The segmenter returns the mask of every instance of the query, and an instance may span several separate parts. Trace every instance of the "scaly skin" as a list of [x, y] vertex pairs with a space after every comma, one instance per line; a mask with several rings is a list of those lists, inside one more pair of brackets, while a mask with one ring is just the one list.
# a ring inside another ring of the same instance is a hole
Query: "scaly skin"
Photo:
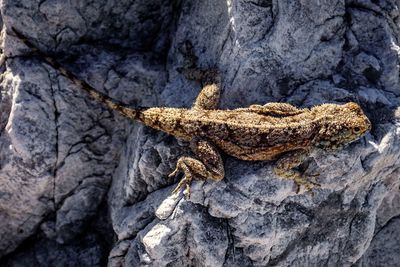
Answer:
[[305, 161], [312, 150], [317, 147], [329, 150], [336, 149], [359, 138], [371, 128], [371, 124], [357, 103], [350, 102], [342, 105], [332, 104], [325, 104], [313, 107], [300, 109], [286, 103], [269, 103], [265, 105], [253, 105], [249, 107], [230, 110], [217, 110], [220, 94], [220, 79], [216, 70], [203, 71], [195, 68], [196, 58], [193, 54], [191, 45], [187, 42], [184, 53], [190, 62], [181, 71], [187, 78], [204, 81], [205, 85], [191, 109], [159, 107], [134, 109], [128, 107], [100, 93], [88, 84], [78, 79], [71, 73], [62, 67], [56, 60], [41, 53], [26, 37], [14, 29], [14, 33], [30, 48], [64, 76], [68, 78], [79, 88], [101, 103], [129, 118], [139, 121], [148, 126], [165, 132], [190, 142], [197, 158], [181, 157], [178, 161], [176, 168], [169, 176], [173, 176], [182, 171], [184, 176], [173, 192], [178, 192], [182, 187], [186, 187], [185, 196], [190, 197], [190, 184], [193, 178], [213, 179], [217, 181], [224, 178], [224, 170], [222, 158], [219, 153], [219, 149], [230, 155], [243, 160], [277, 160], [274, 169], [275, 174], [281, 177], [291, 179], [298, 185], [303, 185], [307, 190], [311, 190], [316, 184], [309, 181], [295, 168]]
[[212, 110], [169, 108], [151, 108], [141, 111], [136, 118], [146, 125], [189, 141], [194, 137], [209, 140], [226, 153], [243, 160], [273, 160], [283, 153], [299, 149], [307, 149], [314, 147], [334, 148], [357, 139], [370, 129], [370, 122], [356, 103], [351, 102], [343, 105], [326, 104], [307, 109], [298, 109], [298, 113], [293, 115], [277, 115], [267, 109], [271, 106], [279, 106], [283, 103], [270, 103], [265, 106], [265, 113], [253, 107], [228, 110]]

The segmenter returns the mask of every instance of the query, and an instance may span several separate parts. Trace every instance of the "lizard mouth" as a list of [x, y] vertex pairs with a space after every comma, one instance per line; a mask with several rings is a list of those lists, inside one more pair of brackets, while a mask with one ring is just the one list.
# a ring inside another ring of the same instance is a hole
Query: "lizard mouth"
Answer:
[[327, 151], [332, 151], [344, 148], [346, 146], [349, 144], [354, 142], [361, 138], [370, 128], [370, 126], [369, 126], [362, 129], [356, 129], [355, 128], [356, 132], [347, 133], [340, 136], [333, 137], [328, 140], [319, 140], [317, 145], [316, 146]]

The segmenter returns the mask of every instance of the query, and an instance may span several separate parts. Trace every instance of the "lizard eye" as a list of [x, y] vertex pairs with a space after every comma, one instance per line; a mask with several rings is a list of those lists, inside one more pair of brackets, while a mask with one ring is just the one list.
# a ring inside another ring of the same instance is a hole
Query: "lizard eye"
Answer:
[[353, 130], [353, 132], [357, 134], [361, 132], [361, 129], [358, 127], [354, 127]]

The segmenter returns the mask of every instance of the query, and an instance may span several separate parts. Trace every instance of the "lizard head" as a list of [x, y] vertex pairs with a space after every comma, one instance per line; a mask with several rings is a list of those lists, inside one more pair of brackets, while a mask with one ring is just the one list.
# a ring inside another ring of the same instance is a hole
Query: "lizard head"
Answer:
[[312, 108], [311, 110], [319, 120], [320, 129], [315, 139], [315, 145], [318, 147], [330, 150], [338, 149], [344, 145], [358, 139], [368, 131], [371, 129], [371, 123], [362, 110], [359, 105], [353, 102], [350, 102], [342, 105], [330, 104], [325, 104]]

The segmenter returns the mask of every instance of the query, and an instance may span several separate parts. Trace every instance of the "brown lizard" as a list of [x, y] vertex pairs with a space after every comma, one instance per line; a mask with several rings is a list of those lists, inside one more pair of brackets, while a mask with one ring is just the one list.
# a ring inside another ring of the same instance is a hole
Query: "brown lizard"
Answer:
[[24, 35], [14, 29], [15, 35], [50, 65], [99, 102], [131, 119], [139, 121], [147, 126], [163, 131], [176, 137], [190, 142], [191, 147], [197, 158], [186, 156], [179, 158], [175, 169], [169, 176], [173, 176], [182, 171], [184, 175], [172, 193], [179, 192], [182, 187], [186, 187], [185, 196], [190, 197], [190, 185], [193, 178], [210, 179], [218, 181], [224, 178], [224, 166], [219, 150], [242, 160], [256, 161], [265, 160], [275, 160], [274, 173], [281, 177], [292, 179], [298, 186], [303, 185], [307, 190], [311, 190], [317, 184], [307, 180], [296, 168], [307, 159], [311, 151], [316, 148], [320, 148], [329, 150], [336, 149], [359, 138], [371, 128], [371, 123], [358, 104], [351, 102], [342, 105], [332, 104], [324, 104], [310, 108], [298, 108], [286, 103], [268, 103], [264, 105], [254, 105], [244, 108], [220, 110], [218, 106], [220, 95], [220, 83], [215, 71], [206, 71], [198, 70], [194, 66], [196, 59], [193, 55], [191, 46], [186, 47], [186, 54], [189, 64], [181, 70], [188, 78], [205, 81], [205, 85], [198, 96], [192, 108], [176, 108], [162, 107], [140, 108], [134, 109], [120, 103], [99, 92], [87, 83], [78, 79], [75, 75], [64, 68], [53, 58], [45, 55], [30, 42]]

